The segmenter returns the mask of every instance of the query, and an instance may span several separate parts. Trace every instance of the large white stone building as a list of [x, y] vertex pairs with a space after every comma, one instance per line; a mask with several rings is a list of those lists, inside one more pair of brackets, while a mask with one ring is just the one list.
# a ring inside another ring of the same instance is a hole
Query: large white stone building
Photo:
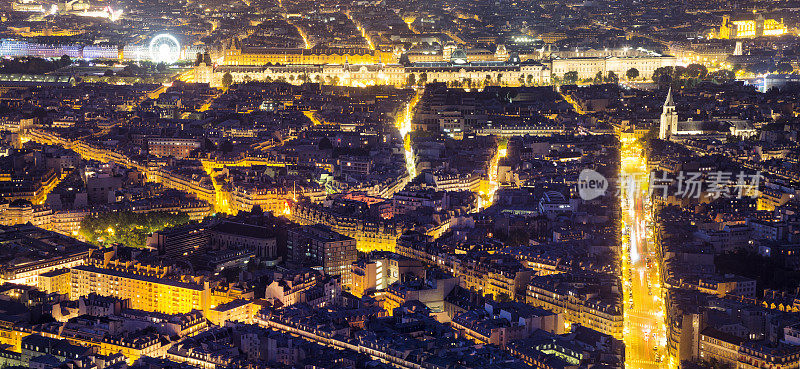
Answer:
[[304, 64], [289, 60], [276, 65], [256, 63], [252, 65], [226, 63], [216, 66], [201, 65], [195, 68], [194, 81], [209, 83], [213, 86], [221, 86], [222, 76], [229, 72], [233, 83], [252, 81], [284, 81], [297, 84], [307, 82], [353, 86], [386, 85], [404, 86], [411, 82], [418, 84], [429, 82], [443, 82], [467, 88], [478, 88], [488, 85], [518, 86], [523, 85], [550, 85], [554, 77], [563, 78], [564, 74], [575, 70], [580, 80], [594, 78], [599, 71], [604, 77], [613, 72], [622, 79], [631, 68], [639, 70], [639, 78], [650, 79], [657, 68], [676, 65], [677, 58], [639, 49], [589, 50], [561, 51], [542, 53], [541, 60], [521, 59], [519, 55], [506, 52], [505, 47], [498, 47], [498, 51], [486, 55], [473, 53], [448, 43], [440, 52], [430, 54], [430, 58], [404, 64], [387, 64], [380, 62], [354, 62], [354, 58], [343, 58], [344, 62]]
[[291, 83], [313, 82], [318, 83], [354, 86], [385, 85], [404, 86], [411, 80], [418, 84], [425, 82], [436, 82], [457, 83], [464, 86], [480, 87], [486, 84], [498, 84], [516, 86], [524, 84], [531, 85], [550, 84], [550, 69], [544, 64], [533, 62], [514, 63], [500, 62], [467, 62], [460, 64], [449, 62], [430, 62], [428, 63], [417, 63], [407, 66], [396, 64], [365, 64], [359, 65], [347, 64], [303, 65], [260, 66], [207, 66], [203, 64], [195, 68], [194, 77], [195, 82], [209, 83], [213, 86], [222, 86], [222, 77], [229, 72], [234, 83], [253, 81], [285, 81]]
[[594, 78], [600, 71], [603, 76], [607, 76], [610, 72], [614, 72], [619, 78], [624, 78], [628, 70], [635, 67], [639, 72], [639, 78], [650, 79], [657, 68], [664, 67], [674, 67], [677, 62], [677, 58], [673, 56], [641, 56], [623, 57], [612, 56], [608, 57], [584, 57], [558, 58], [552, 59], [551, 64], [552, 75], [562, 77], [567, 73], [573, 71], [578, 72], [578, 79], [585, 79]]

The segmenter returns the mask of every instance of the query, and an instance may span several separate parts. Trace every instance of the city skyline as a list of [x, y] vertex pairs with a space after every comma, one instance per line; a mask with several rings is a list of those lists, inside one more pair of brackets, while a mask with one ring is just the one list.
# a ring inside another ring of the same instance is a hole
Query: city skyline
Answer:
[[48, 368], [132, 368], [519, 369], [795, 369], [800, 367], [800, 109], [800, 10], [794, 1], [535, 1], [393, 0], [303, 2], [294, 0], [9, 0], [0, 9], [0, 366]]

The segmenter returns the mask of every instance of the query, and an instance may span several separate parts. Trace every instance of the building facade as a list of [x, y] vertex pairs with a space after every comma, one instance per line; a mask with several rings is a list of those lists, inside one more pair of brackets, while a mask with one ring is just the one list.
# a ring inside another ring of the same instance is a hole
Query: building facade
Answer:
[[350, 271], [351, 265], [357, 260], [356, 240], [333, 231], [328, 227], [320, 225], [310, 225], [288, 230], [287, 251], [290, 259], [294, 262], [320, 264], [325, 274], [339, 276], [343, 285], [351, 285], [351, 275]]
[[208, 283], [199, 283], [179, 281], [159, 277], [165, 272], [156, 268], [143, 268], [139, 267], [125, 268], [108, 268], [89, 265], [82, 265], [72, 269], [72, 283], [71, 300], [94, 293], [103, 296], [112, 296], [124, 299], [129, 299], [130, 308], [148, 311], [154, 311], [169, 314], [186, 313], [196, 309], [207, 313], [210, 306], [211, 288]]

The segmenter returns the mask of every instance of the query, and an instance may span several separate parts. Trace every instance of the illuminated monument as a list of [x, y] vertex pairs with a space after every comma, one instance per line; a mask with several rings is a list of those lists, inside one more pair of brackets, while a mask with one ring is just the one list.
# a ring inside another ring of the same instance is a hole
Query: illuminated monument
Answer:
[[727, 15], [723, 16], [723, 21], [719, 31], [719, 38], [724, 39], [728, 39], [751, 38], [767, 36], [779, 36], [787, 33], [787, 28], [782, 19], [779, 21], [772, 19], [765, 19], [762, 14], [757, 14], [754, 19], [733, 20]]

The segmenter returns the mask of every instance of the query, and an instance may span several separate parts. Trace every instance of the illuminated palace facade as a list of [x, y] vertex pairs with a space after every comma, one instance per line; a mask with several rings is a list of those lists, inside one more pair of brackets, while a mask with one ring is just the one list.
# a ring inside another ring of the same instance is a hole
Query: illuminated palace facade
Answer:
[[782, 19], [780, 21], [772, 19], [767, 19], [761, 14], [757, 14], [754, 18], [750, 19], [736, 20], [731, 20], [730, 15], [723, 16], [723, 21], [719, 31], [719, 38], [724, 39], [732, 39], [751, 38], [767, 36], [779, 36], [787, 33], [788, 30]]
[[649, 79], [655, 70], [661, 67], [677, 65], [675, 56], [661, 55], [643, 50], [613, 50], [558, 52], [539, 56], [548, 59], [536, 60], [521, 60], [519, 56], [507, 53], [504, 47], [498, 47], [499, 51], [489, 57], [483, 56], [477, 57], [463, 49], [445, 50], [430, 60], [400, 64], [396, 63], [397, 54], [365, 49], [265, 49], [243, 48], [234, 40], [224, 47], [222, 59], [214, 66], [202, 64], [194, 69], [194, 81], [220, 87], [224, 74], [231, 74], [233, 84], [251, 81], [284, 81], [297, 84], [308, 82], [352, 86], [383, 85], [405, 86], [410, 83], [443, 82], [467, 88], [479, 88], [486, 85], [518, 86], [523, 85], [550, 85], [554, 77], [562, 77], [571, 70], [577, 72], [580, 79], [593, 78], [600, 72], [606, 77], [611, 71], [623, 79], [628, 69], [638, 69], [640, 78]]
[[629, 69], [634, 68], [639, 71], [639, 78], [650, 79], [656, 69], [663, 67], [676, 67], [677, 57], [665, 55], [642, 49], [622, 48], [618, 49], [559, 51], [550, 54], [550, 65], [553, 76], [563, 77], [567, 72], [576, 71], [579, 79], [585, 79], [594, 78], [599, 71], [605, 77], [611, 72], [623, 79]]
[[309, 49], [295, 48], [263, 48], [243, 46], [240, 40], [234, 39], [224, 45], [222, 65], [264, 65], [269, 63], [274, 64], [343, 64], [347, 63], [360, 64], [390, 63], [396, 62], [397, 58], [394, 53], [364, 48], [330, 48], [317, 46]]
[[239, 66], [197, 67], [195, 73], [195, 81], [209, 83], [213, 86], [221, 86], [222, 77], [227, 73], [231, 74], [233, 83], [252, 81], [272, 81], [283, 80], [291, 83], [314, 82], [352, 86], [385, 85], [403, 86], [411, 79], [417, 83], [424, 81], [456, 83], [477, 87], [488, 81], [505, 85], [538, 84], [548, 84], [550, 80], [549, 68], [539, 63], [532, 63], [511, 64], [503, 62], [478, 62], [459, 64], [444, 62], [428, 62], [405, 66], [397, 64], [365, 64], [361, 65], [345, 64], [262, 66]]
[[476, 53], [457, 48], [451, 42], [429, 60], [419, 61], [409, 64], [398, 64], [400, 52], [390, 52], [360, 48], [332, 48], [316, 47], [309, 49], [288, 49], [243, 47], [237, 38], [224, 45], [221, 58], [215, 67], [202, 64], [195, 69], [194, 81], [209, 83], [213, 86], [221, 86], [222, 77], [227, 73], [231, 74], [233, 83], [252, 81], [275, 81], [280, 80], [292, 83], [315, 82], [329, 84], [354, 86], [383, 85], [405, 86], [410, 80], [416, 83], [425, 82], [444, 82], [477, 87], [488, 83], [508, 85], [535, 84], [550, 84], [549, 68], [543, 64], [535, 62], [520, 62], [519, 57], [511, 57], [502, 46], [494, 53]]

